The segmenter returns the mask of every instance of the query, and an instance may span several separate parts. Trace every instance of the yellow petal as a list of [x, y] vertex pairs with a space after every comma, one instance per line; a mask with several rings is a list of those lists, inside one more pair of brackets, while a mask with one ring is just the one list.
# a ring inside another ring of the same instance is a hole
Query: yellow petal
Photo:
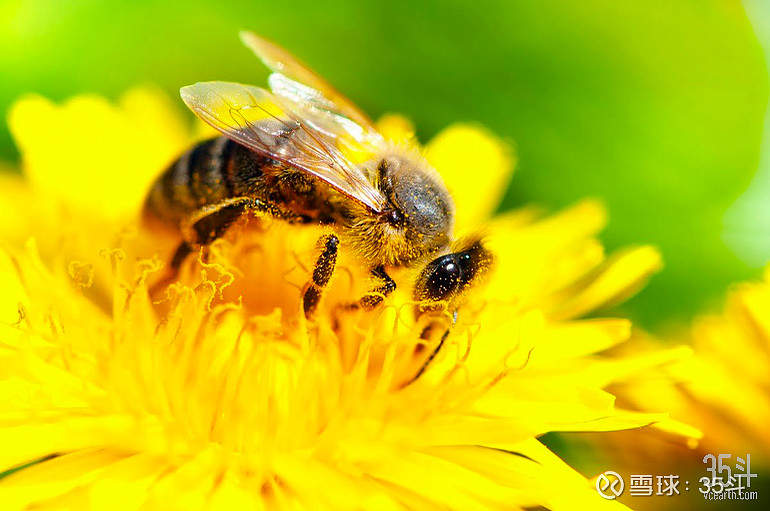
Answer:
[[510, 147], [502, 141], [481, 127], [463, 124], [457, 124], [447, 128], [437, 135], [425, 148], [425, 155], [429, 162], [439, 171], [453, 196], [457, 207], [455, 232], [463, 233], [488, 220], [498, 207], [507, 189], [513, 171], [515, 160]]
[[2, 287], [2, 292], [0, 292], [0, 322], [3, 324], [15, 324], [23, 319], [23, 309], [28, 299], [23, 285], [19, 277], [18, 270], [13, 261], [7, 253], [0, 249], [0, 284]]
[[562, 360], [574, 358], [600, 352], [628, 339], [631, 332], [631, 324], [628, 320], [612, 319], [598, 319], [563, 323], [550, 327], [547, 334], [533, 352], [529, 362], [529, 367], [536, 367]]
[[408, 118], [398, 114], [384, 114], [377, 122], [377, 127], [378, 131], [385, 139], [401, 144], [410, 144], [414, 143], [415, 131], [413, 123]]
[[371, 479], [355, 472], [348, 474], [339, 471], [326, 464], [305, 457], [281, 456], [276, 462], [276, 469], [281, 479], [289, 490], [296, 494], [298, 499], [304, 502], [309, 509], [316, 507], [339, 510], [351, 510], [368, 509], [386, 511], [394, 511], [401, 508], [379, 485], [373, 484]]
[[0, 209], [3, 213], [3, 220], [0, 224], [0, 239], [19, 244], [28, 237], [35, 223], [36, 214], [50, 211], [49, 205], [42, 201], [32, 199], [33, 192], [20, 174], [0, 170], [0, 189], [2, 193], [0, 197]]
[[12, 427], [0, 428], [0, 436], [2, 436], [5, 447], [0, 456], [0, 467], [12, 467], [52, 454], [67, 452], [90, 448], [101, 445], [120, 444], [131, 438], [134, 422], [132, 418], [121, 416], [100, 416], [94, 418], [82, 417], [72, 418], [49, 424], [34, 424]]
[[377, 467], [372, 470], [372, 477], [404, 488], [432, 502], [442, 504], [445, 509], [480, 510], [494, 510], [515, 502], [521, 492], [500, 485], [459, 464], [453, 463], [435, 456], [413, 452], [394, 459], [386, 466]]
[[577, 204], [558, 213], [532, 222], [532, 212], [522, 215], [517, 212], [510, 212], [495, 218], [488, 228], [487, 244], [496, 256], [494, 269], [487, 285], [489, 295], [505, 301], [520, 301], [526, 299], [528, 303], [546, 307], [545, 297], [572, 284], [601, 263], [604, 258], [603, 247], [591, 238], [597, 234], [606, 223], [606, 213], [602, 205], [596, 201], [588, 200]]
[[561, 303], [555, 306], [551, 315], [552, 319], [565, 319], [577, 317], [591, 312], [599, 308], [616, 304], [628, 298], [646, 283], [647, 279], [662, 267], [662, 261], [659, 251], [653, 247], [645, 246], [637, 248], [628, 249], [618, 253], [605, 263], [598, 274], [589, 279], [587, 284], [579, 283], [564, 291], [564, 296], [569, 298], [559, 300], [560, 296], [553, 298]]
[[[52, 459], [35, 464], [16, 473], [0, 482], [0, 491], [3, 501], [3, 509], [30, 509], [30, 503], [36, 503], [35, 509], [49, 505], [55, 508], [55, 504], [70, 496], [81, 487], [86, 487], [95, 481], [110, 466], [127, 457], [128, 453], [107, 449], [90, 449], [61, 455]], [[82, 500], [81, 505], [76, 507], [83, 509]], [[113, 493], [112, 498], [117, 498]]]
[[43, 97], [31, 95], [18, 100], [12, 107], [9, 114], [9, 127], [22, 154], [24, 172], [34, 187], [49, 196], [75, 206], [92, 208], [93, 214], [115, 218], [135, 213], [142, 201], [151, 181], [187, 144], [188, 138], [177, 111], [172, 107], [169, 99], [156, 90], [137, 89], [127, 93], [116, 106], [97, 96], [78, 96], [61, 105], [56, 105]]

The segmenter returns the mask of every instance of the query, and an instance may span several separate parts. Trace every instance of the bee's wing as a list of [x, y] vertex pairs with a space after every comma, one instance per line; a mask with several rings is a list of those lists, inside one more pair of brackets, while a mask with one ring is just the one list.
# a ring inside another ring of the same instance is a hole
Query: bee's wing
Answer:
[[381, 142], [382, 138], [374, 127], [373, 122], [348, 99], [335, 89], [316, 73], [281, 47], [248, 31], [240, 33], [243, 43], [250, 49], [273, 71], [268, 80], [271, 90], [277, 95], [288, 99], [296, 103], [305, 104], [322, 113], [335, 117], [337, 122], [358, 142], [365, 145], [375, 145]]
[[298, 104], [294, 104], [284, 98], [280, 98], [261, 88], [228, 82], [204, 82], [184, 87], [180, 91], [183, 100], [196, 115], [232, 140], [258, 153], [311, 174], [323, 180], [345, 195], [360, 202], [375, 212], [382, 212], [386, 199], [372, 184], [362, 169], [347, 158], [336, 145], [339, 128], [330, 118], [316, 116]]
[[337, 133], [341, 130], [350, 137], [351, 141], [343, 140], [343, 142], [355, 142], [351, 146], [352, 150], [367, 150], [374, 152], [376, 148], [382, 146], [383, 138], [374, 128], [363, 126], [341, 113], [338, 106], [325, 97], [317, 90], [290, 79], [279, 73], [274, 73], [269, 76], [268, 81], [271, 90], [275, 95], [294, 103], [302, 105], [311, 117], [322, 123], [335, 125]]

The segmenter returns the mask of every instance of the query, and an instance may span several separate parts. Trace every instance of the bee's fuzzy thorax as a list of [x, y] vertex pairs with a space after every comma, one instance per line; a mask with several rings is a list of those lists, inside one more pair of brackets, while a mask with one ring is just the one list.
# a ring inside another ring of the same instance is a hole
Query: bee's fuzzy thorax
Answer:
[[402, 142], [389, 142], [379, 151], [376, 157], [372, 158], [367, 166], [367, 171], [376, 187], [382, 190], [381, 175], [379, 168], [382, 162], [388, 162], [391, 166], [391, 176], [398, 177], [410, 174], [416, 171], [428, 182], [433, 184], [435, 188], [441, 191], [442, 198], [448, 206], [448, 216], [451, 222], [450, 233], [454, 226], [455, 206], [454, 201], [449, 192], [440, 173], [430, 164], [419, 147], [413, 144]]
[[367, 171], [378, 189], [387, 200], [386, 210], [379, 214], [374, 214], [362, 208], [351, 209], [350, 220], [346, 227], [348, 242], [361, 257], [388, 266], [399, 266], [406, 265], [445, 248], [451, 243], [454, 220], [454, 203], [441, 177], [416, 148], [402, 144], [389, 144], [381, 153], [366, 164]]

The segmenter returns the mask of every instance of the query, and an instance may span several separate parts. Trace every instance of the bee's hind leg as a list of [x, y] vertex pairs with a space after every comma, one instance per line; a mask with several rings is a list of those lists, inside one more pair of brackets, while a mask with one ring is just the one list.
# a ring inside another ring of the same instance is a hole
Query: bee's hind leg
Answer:
[[177, 246], [169, 263], [158, 280], [155, 280], [149, 288], [149, 295], [154, 297], [158, 295], [162, 290], [166, 288], [176, 280], [181, 266], [184, 261], [194, 250], [193, 246], [189, 242], [183, 241]]
[[323, 290], [328, 284], [332, 276], [335, 269], [338, 251], [339, 241], [338, 237], [332, 234], [322, 236], [319, 240], [319, 244], [322, 248], [321, 253], [315, 263], [311, 279], [304, 288], [302, 296], [303, 307], [304, 313], [306, 318], [310, 318], [315, 313], [321, 298]]
[[193, 245], [185, 241], [179, 244], [174, 253], [169, 263], [169, 272], [174, 278], [178, 273], [179, 269], [184, 261], [194, 250]]
[[290, 213], [278, 209], [254, 198], [244, 197], [235, 197], [202, 209], [192, 216], [180, 226], [183, 240], [174, 252], [164, 276], [151, 287], [151, 294], [171, 283], [176, 278], [183, 263], [189, 255], [197, 251], [200, 247], [204, 247], [223, 235], [232, 224], [247, 213], [260, 214], [291, 220]]
[[207, 245], [222, 236], [232, 224], [249, 212], [257, 214], [264, 213], [272, 213], [271, 208], [263, 202], [256, 199], [245, 197], [227, 199], [219, 203], [200, 210], [180, 227], [186, 244], [193, 248]]

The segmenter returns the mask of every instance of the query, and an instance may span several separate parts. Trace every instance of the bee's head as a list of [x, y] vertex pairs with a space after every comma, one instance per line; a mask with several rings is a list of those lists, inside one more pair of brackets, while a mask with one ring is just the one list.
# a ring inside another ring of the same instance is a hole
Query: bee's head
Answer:
[[487, 271], [493, 262], [493, 257], [490, 251], [485, 248], [480, 240], [474, 240], [464, 244], [466, 248], [438, 257], [428, 263], [418, 276], [414, 289], [414, 299], [420, 303], [420, 307], [424, 309], [443, 304], [455, 304], [458, 300], [473, 283], [478, 281]]

